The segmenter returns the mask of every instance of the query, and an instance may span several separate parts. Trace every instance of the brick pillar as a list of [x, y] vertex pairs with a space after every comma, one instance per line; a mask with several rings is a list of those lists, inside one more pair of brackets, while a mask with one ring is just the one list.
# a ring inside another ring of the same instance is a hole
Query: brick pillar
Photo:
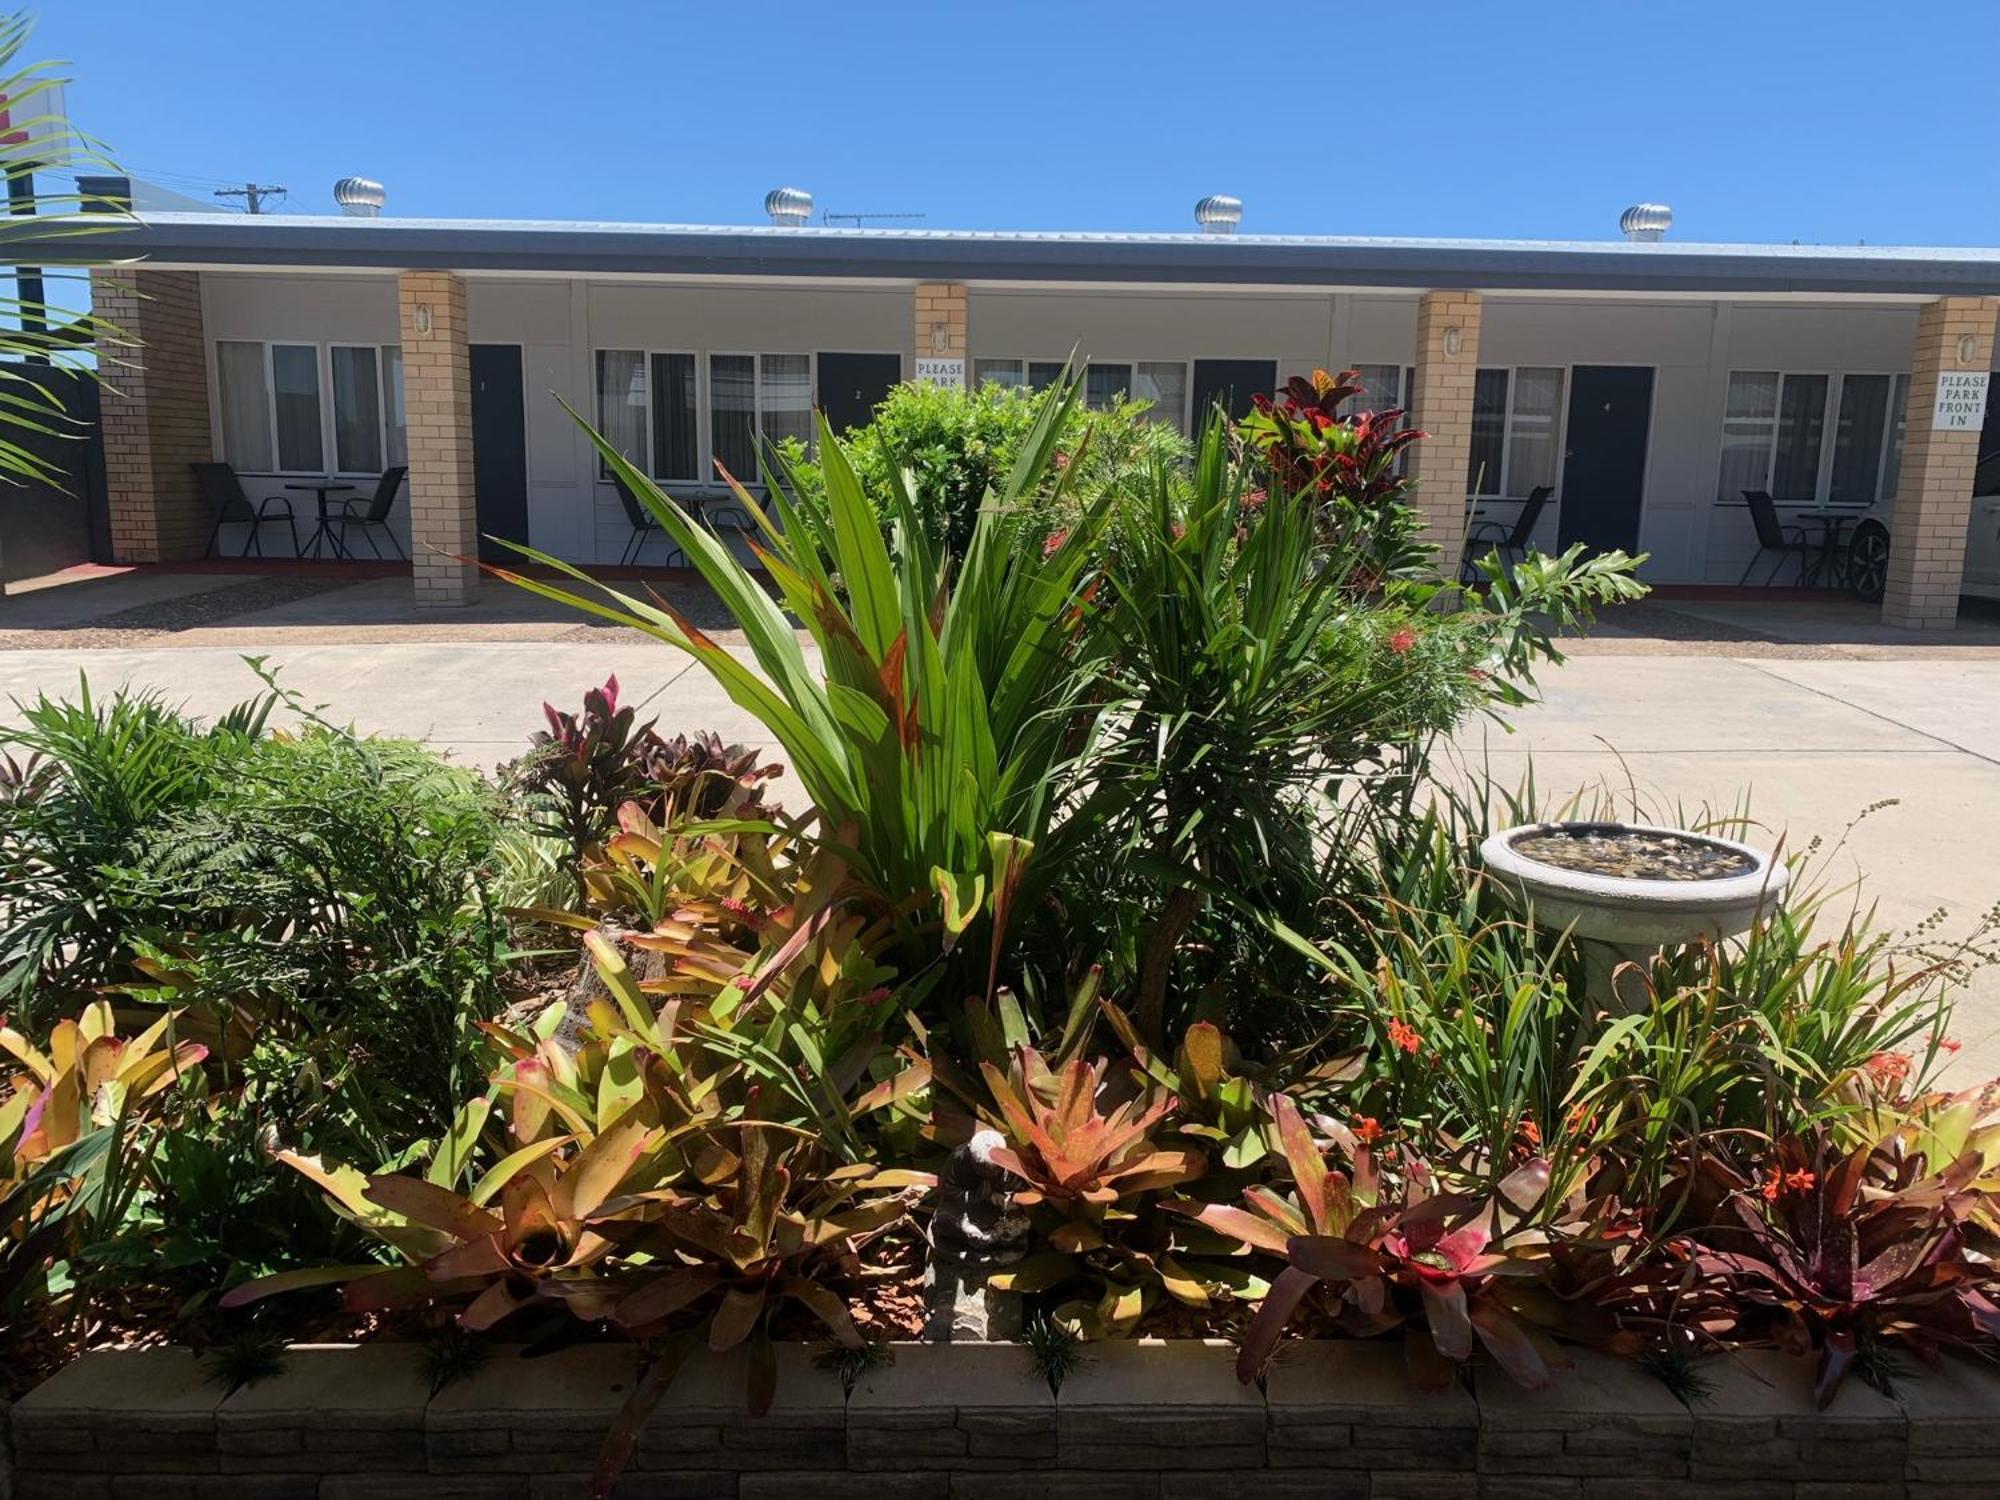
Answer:
[[472, 602], [479, 573], [473, 562], [478, 544], [475, 496], [466, 290], [462, 278], [449, 271], [406, 271], [399, 277], [399, 310], [404, 366], [413, 578], [419, 605], [456, 606]]
[[113, 554], [117, 561], [143, 563], [200, 558], [215, 518], [194, 480], [191, 464], [214, 459], [204, 332], [198, 273], [102, 267], [91, 272], [93, 312], [118, 327], [97, 340], [105, 384], [101, 394], [101, 421]]
[[1482, 303], [1477, 292], [1433, 291], [1421, 296], [1418, 313], [1412, 424], [1428, 435], [1409, 449], [1415, 503], [1423, 519], [1427, 539], [1440, 548], [1438, 566], [1443, 577], [1456, 578], [1466, 532], [1467, 473], [1471, 440], [1474, 381], [1478, 358]]
[[1970, 507], [1981, 434], [1980, 426], [1948, 431], [1933, 430], [1933, 420], [1938, 378], [1942, 371], [1984, 372], [1991, 369], [1998, 298], [1984, 297], [1943, 297], [1925, 304], [1919, 319], [1906, 412], [1906, 430], [1891, 527], [1892, 539], [1882, 617], [1885, 624], [1915, 629], [1955, 628]]
[[918, 283], [915, 288], [915, 356], [917, 360], [956, 359], [967, 362], [967, 379], [969, 384], [966, 288], [960, 283]]

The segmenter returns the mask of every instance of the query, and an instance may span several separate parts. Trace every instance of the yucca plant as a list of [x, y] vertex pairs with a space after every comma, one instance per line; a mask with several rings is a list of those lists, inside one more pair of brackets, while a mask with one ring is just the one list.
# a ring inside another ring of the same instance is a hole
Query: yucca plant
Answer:
[[[664, 602], [645, 603], [532, 548], [516, 549], [600, 593], [601, 601], [552, 583], [495, 570], [526, 589], [654, 636], [692, 655], [782, 746], [828, 837], [849, 853], [853, 875], [919, 927], [951, 921], [953, 938], [977, 920], [1004, 932], [1010, 911], [1034, 897], [1053, 867], [1045, 842], [1063, 787], [1055, 773], [1072, 756], [1072, 714], [1086, 683], [1080, 622], [1100, 507], [1049, 546], [1029, 546], [1030, 506], [1063, 483], [1051, 475], [1057, 438], [1079, 397], [1074, 377], [1049, 394], [1005, 484], [982, 508], [961, 566], [954, 569], [928, 538], [902, 474], [893, 482], [893, 554], [840, 443], [821, 422], [824, 506], [794, 504], [780, 471], [770, 475], [767, 510], [732, 476], [724, 475], [763, 535], [755, 550], [781, 597], [776, 602], [725, 543], [593, 433], [607, 466], [637, 495], [716, 593], [747, 639], [754, 665], [745, 663]], [[802, 625], [819, 650], [815, 664], [797, 637]], [[970, 981], [979, 967], [961, 955]]]

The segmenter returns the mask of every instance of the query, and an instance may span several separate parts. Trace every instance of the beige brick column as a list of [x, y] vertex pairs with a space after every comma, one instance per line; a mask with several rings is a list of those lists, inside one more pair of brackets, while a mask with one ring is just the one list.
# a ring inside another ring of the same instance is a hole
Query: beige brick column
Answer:
[[466, 295], [464, 281], [452, 272], [408, 271], [399, 276], [399, 309], [404, 365], [413, 577], [419, 605], [452, 606], [470, 604], [477, 586], [477, 535]]
[[1474, 380], [1478, 358], [1482, 303], [1477, 292], [1436, 291], [1423, 294], [1418, 309], [1414, 391], [1410, 421], [1428, 435], [1409, 449], [1415, 503], [1423, 518], [1428, 540], [1442, 549], [1437, 564], [1444, 578], [1455, 578], [1463, 550], [1466, 527], [1467, 472], [1471, 439]]
[[939, 359], [958, 359], [967, 362], [967, 382], [970, 378], [967, 337], [967, 290], [961, 283], [918, 283], [914, 289], [915, 355], [916, 360]]
[[1981, 433], [1980, 427], [1939, 432], [1932, 425], [1939, 374], [1944, 371], [1984, 372], [1991, 369], [1996, 312], [2000, 312], [2000, 299], [1985, 297], [1943, 297], [1927, 303], [1921, 312], [1913, 355], [1905, 434], [1891, 527], [1892, 538], [1882, 616], [1885, 624], [1915, 629], [1952, 629], [1956, 624], [1967, 528]]
[[111, 267], [91, 272], [93, 311], [120, 330], [99, 338], [98, 351], [105, 382], [101, 395], [101, 421], [113, 554], [118, 561], [140, 563], [200, 558], [215, 518], [193, 476], [191, 464], [214, 459], [204, 330], [198, 273]]

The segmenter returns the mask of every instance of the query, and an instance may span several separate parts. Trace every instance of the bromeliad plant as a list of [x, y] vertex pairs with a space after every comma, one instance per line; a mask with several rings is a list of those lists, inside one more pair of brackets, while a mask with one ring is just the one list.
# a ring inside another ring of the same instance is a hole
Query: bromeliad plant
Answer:
[[1974, 1224], [1982, 1209], [1992, 1211], [1977, 1183], [1989, 1164], [1976, 1148], [1943, 1163], [1897, 1150], [1895, 1141], [1840, 1151], [1824, 1133], [1811, 1140], [1790, 1136], [1777, 1142], [1757, 1183], [1734, 1182], [1716, 1226], [1695, 1232], [1691, 1269], [1726, 1290], [1738, 1316], [1732, 1339], [1774, 1340], [1781, 1348], [1816, 1360], [1816, 1401], [1824, 1409], [1851, 1368], [1881, 1369], [1883, 1353], [1892, 1346], [1909, 1348], [1933, 1363], [1940, 1348], [1988, 1342], [2000, 1336], [2000, 1277], [1990, 1257], [1992, 1242]]

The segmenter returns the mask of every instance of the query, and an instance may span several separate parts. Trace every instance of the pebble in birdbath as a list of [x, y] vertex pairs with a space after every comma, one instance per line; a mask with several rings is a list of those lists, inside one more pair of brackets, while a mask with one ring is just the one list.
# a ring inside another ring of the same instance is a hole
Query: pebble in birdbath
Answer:
[[1594, 875], [1643, 880], [1691, 881], [1716, 880], [1747, 874], [1757, 868], [1757, 861], [1739, 850], [1703, 839], [1647, 829], [1582, 825], [1531, 833], [1512, 840], [1510, 848], [1522, 857], [1557, 868]]

